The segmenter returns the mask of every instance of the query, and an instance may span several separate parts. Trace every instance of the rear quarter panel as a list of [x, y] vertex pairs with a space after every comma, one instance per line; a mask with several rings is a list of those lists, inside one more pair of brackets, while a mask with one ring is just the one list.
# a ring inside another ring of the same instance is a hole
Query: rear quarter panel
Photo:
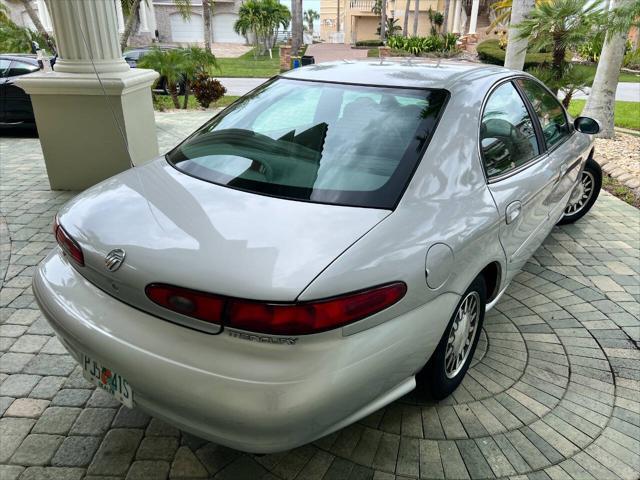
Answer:
[[[480, 106], [485, 92], [499, 77], [485, 73], [470, 73], [451, 87], [451, 97], [426, 152], [395, 211], [325, 269], [307, 288], [299, 298], [303, 300], [329, 296], [401, 279], [408, 285], [407, 296], [397, 305], [371, 319], [366, 319], [344, 328], [344, 334], [352, 334], [374, 326], [427, 303], [447, 292], [461, 295], [484, 267], [493, 262], [498, 262], [504, 270], [505, 256], [498, 237], [500, 219], [486, 183], [477, 148], [477, 129]], [[446, 267], [450, 272], [448, 280], [437, 289], [428, 288], [425, 275], [425, 259], [428, 248], [436, 243], [444, 243], [453, 250], [453, 262]], [[441, 335], [456, 304], [444, 321], [438, 320]]]

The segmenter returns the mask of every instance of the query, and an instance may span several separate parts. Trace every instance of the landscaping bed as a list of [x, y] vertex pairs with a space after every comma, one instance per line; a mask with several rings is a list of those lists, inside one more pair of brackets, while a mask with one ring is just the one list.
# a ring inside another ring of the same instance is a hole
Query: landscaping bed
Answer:
[[[155, 111], [160, 111], [175, 110], [171, 97], [167, 95], [154, 95], [153, 103]], [[214, 104], [210, 105], [209, 109], [214, 109], [228, 106], [240, 97], [237, 96], [227, 95], [220, 99]], [[198, 110], [205, 110], [198, 103], [195, 97], [191, 95], [188, 100], [187, 109]], [[184, 95], [179, 95], [179, 104], [182, 106], [184, 101]]]

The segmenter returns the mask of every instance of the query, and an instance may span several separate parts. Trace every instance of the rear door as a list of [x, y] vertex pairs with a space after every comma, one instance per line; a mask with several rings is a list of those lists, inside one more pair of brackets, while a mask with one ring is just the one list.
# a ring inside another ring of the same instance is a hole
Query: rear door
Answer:
[[575, 130], [569, 121], [565, 109], [555, 96], [537, 81], [527, 78], [519, 78], [516, 83], [529, 101], [540, 125], [543, 139], [548, 157], [546, 161], [548, 168], [558, 172], [553, 191], [546, 200], [549, 204], [550, 214], [550, 223], [554, 224], [560, 219], [573, 189], [580, 176], [581, 169], [583, 162], [582, 151], [577, 138], [573, 134]]
[[5, 109], [7, 117], [5, 121], [8, 123], [29, 122], [34, 122], [34, 116], [30, 96], [22, 89], [14, 83], [20, 76], [38, 71], [40, 66], [17, 60], [13, 60], [7, 73], [6, 83], [4, 87], [5, 91]]
[[537, 248], [548, 233], [550, 207], [548, 198], [554, 190], [557, 174], [549, 164], [544, 149], [538, 126], [526, 102], [512, 81], [506, 81], [494, 87], [485, 102], [480, 131], [480, 149], [490, 190], [502, 219], [500, 238], [507, 257], [509, 274], [513, 274], [520, 269]]

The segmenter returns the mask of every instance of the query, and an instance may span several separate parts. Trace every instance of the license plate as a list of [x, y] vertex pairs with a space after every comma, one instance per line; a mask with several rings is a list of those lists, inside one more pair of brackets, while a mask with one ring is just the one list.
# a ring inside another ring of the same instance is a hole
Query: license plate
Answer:
[[112, 395], [117, 400], [129, 408], [133, 408], [133, 391], [126, 379], [111, 369], [101, 364], [87, 355], [83, 353], [83, 373], [85, 378]]

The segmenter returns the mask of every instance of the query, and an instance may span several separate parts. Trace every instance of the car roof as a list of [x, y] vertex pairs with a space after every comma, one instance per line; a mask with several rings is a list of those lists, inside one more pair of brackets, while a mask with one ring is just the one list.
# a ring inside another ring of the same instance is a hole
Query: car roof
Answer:
[[24, 61], [25, 63], [29, 63], [34, 65], [38, 65], [38, 61], [35, 55], [27, 54], [0, 54], [0, 58], [8, 60], [13, 60]]
[[283, 73], [281, 77], [301, 80], [335, 82], [353, 84], [418, 88], [436, 88], [451, 89], [454, 84], [464, 79], [465, 83], [490, 77], [506, 77], [515, 73], [510, 70], [499, 66], [473, 63], [439, 61], [440, 62], [430, 62], [375, 60], [370, 59], [365, 61], [342, 61], [317, 64], [299, 68]]

